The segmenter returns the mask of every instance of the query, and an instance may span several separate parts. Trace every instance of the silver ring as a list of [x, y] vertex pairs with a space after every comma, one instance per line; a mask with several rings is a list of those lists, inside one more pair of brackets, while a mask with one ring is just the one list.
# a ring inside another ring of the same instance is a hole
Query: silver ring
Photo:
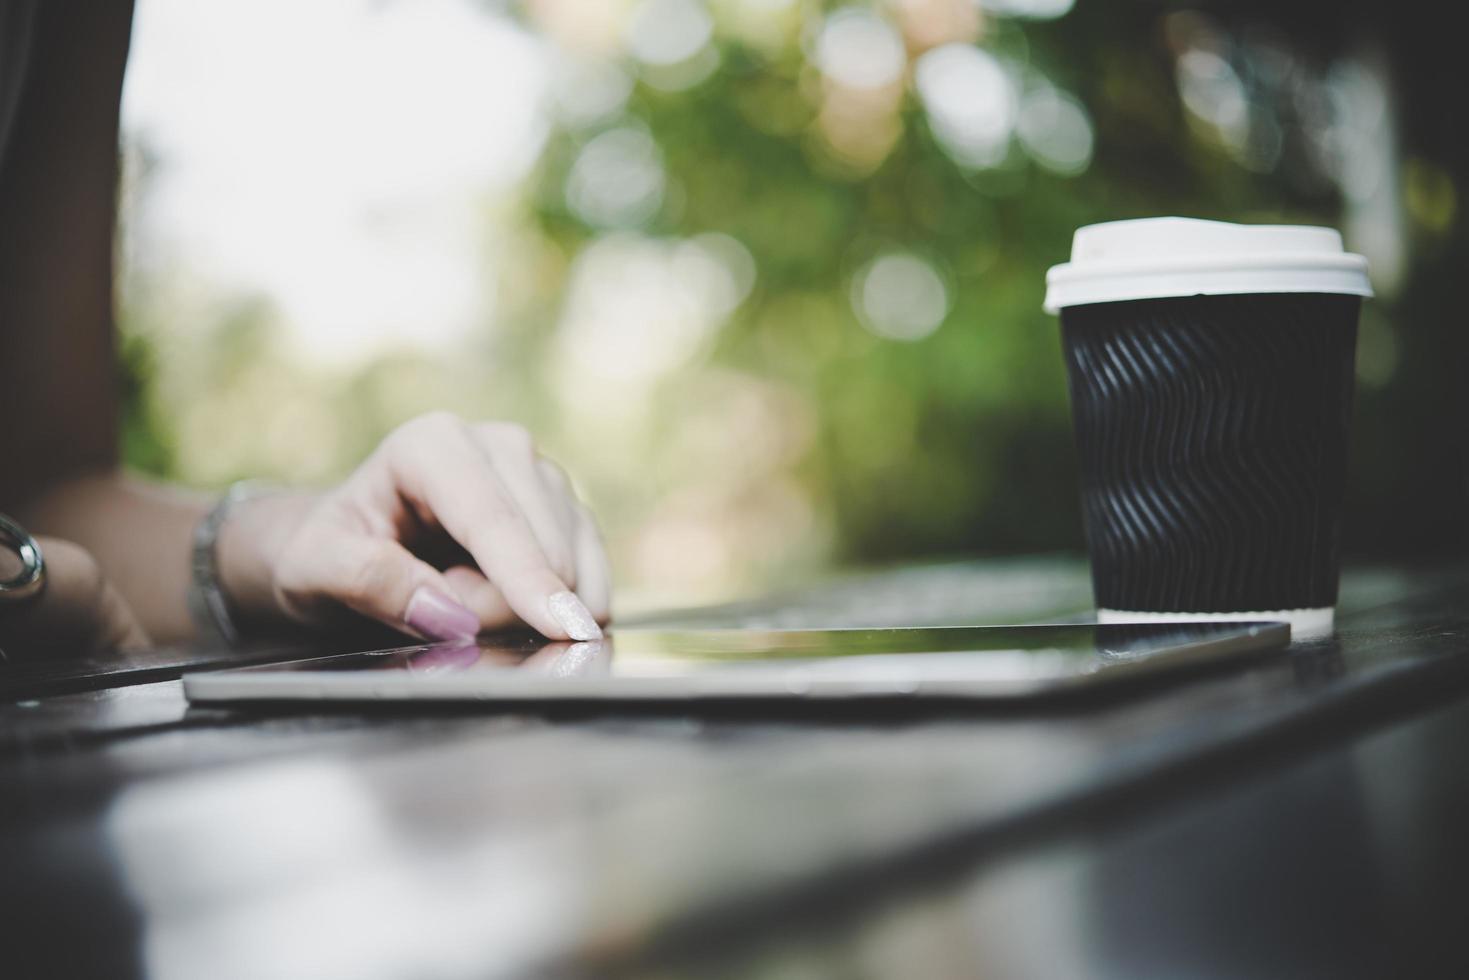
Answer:
[[22, 569], [17, 575], [7, 579], [0, 579], [0, 604], [27, 600], [41, 592], [45, 584], [45, 564], [40, 548], [34, 539], [21, 527], [0, 512], [0, 547], [6, 547], [13, 551], [21, 561]]

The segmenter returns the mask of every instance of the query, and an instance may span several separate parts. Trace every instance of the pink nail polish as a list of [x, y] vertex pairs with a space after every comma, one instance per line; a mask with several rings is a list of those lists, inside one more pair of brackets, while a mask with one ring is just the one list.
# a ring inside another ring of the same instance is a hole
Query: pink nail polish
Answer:
[[429, 638], [438, 640], [461, 639], [473, 637], [479, 632], [479, 622], [475, 614], [439, 590], [424, 586], [414, 592], [405, 611], [404, 621], [411, 628]]

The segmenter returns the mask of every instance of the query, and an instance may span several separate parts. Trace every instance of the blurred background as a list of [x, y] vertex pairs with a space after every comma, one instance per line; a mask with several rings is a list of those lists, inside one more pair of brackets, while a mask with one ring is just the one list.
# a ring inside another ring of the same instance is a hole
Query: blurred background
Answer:
[[1131, 0], [526, 0], [269, 0], [227, 5], [140, 0], [125, 97], [119, 302], [128, 398], [125, 456], [134, 469], [208, 488], [250, 475], [317, 484], [344, 474], [393, 426], [430, 408], [524, 422], [573, 474], [606, 528], [623, 599], [690, 603], [799, 579], [832, 567], [938, 556], [1083, 550], [1058, 324], [1040, 311], [1045, 268], [1066, 258], [1072, 229], [1094, 221], [1172, 213], [1241, 221], [1332, 223], [1370, 260], [1378, 296], [1362, 317], [1347, 553], [1379, 560], [1463, 553], [1465, 327], [1455, 294], [1469, 259], [1458, 200], [1468, 165], [1461, 37], [1435, 3], [1164, 4]]

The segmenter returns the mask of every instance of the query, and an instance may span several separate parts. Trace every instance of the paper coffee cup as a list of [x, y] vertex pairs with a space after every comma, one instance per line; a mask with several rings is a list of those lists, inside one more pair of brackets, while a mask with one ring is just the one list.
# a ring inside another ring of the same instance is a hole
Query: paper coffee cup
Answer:
[[1363, 257], [1345, 252], [1336, 230], [1312, 227], [1243, 225], [1172, 217], [1106, 223], [1077, 230], [1070, 261], [1048, 271], [1045, 309], [1060, 314], [1082, 478], [1083, 505], [1099, 618], [1106, 622], [1251, 619], [1288, 620], [1297, 640], [1331, 634], [1339, 579], [1340, 515], [1346, 475], [1357, 319], [1361, 298], [1372, 295]]

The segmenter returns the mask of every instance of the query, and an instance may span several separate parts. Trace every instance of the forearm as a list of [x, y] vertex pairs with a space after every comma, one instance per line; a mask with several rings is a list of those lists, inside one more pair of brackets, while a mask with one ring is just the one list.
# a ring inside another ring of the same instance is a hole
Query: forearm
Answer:
[[[160, 644], [193, 639], [197, 632], [187, 604], [194, 530], [213, 504], [214, 498], [112, 472], [70, 480], [50, 487], [34, 497], [17, 515], [35, 533], [71, 540], [89, 551], [132, 609], [147, 633]], [[283, 536], [289, 533], [310, 501], [306, 495], [286, 494], [245, 502], [235, 510], [220, 532], [217, 549], [220, 578], [232, 610], [244, 625], [262, 627], [277, 624], [282, 619], [274, 600], [269, 561]]]

